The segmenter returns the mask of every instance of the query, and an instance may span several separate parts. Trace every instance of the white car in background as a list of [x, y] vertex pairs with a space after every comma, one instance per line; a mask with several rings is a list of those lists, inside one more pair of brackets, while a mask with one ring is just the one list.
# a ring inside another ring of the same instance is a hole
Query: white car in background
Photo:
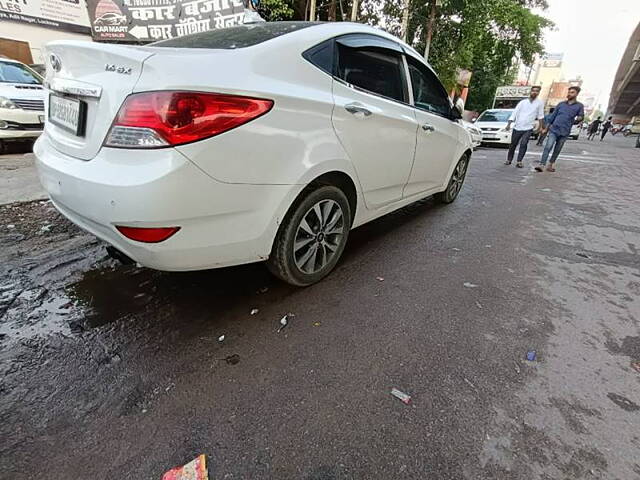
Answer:
[[32, 69], [20, 62], [6, 58], [0, 57], [0, 153], [6, 152], [7, 142], [22, 141], [33, 141], [41, 134], [44, 124], [44, 101], [46, 93], [42, 86], [42, 78]]
[[461, 122], [465, 129], [467, 130], [471, 137], [471, 139], [474, 149], [481, 145], [482, 141], [482, 136], [483, 136], [482, 132], [479, 127], [477, 127], [472, 123], [462, 120]]
[[480, 129], [482, 133], [482, 143], [488, 145], [494, 144], [503, 145], [508, 145], [511, 143], [512, 129], [507, 132], [506, 128], [509, 118], [515, 109], [490, 109], [485, 111], [479, 116], [474, 125]]
[[389, 34], [367, 26], [347, 23], [267, 22], [209, 31], [141, 47], [59, 40], [46, 46], [47, 56], [59, 69], [47, 69], [50, 98], [45, 133], [34, 146], [41, 180], [56, 207], [73, 222], [90, 231], [142, 265], [161, 270], [197, 270], [266, 260], [271, 272], [293, 285], [304, 286], [319, 281], [334, 268], [344, 249], [349, 230], [431, 194], [444, 203], [454, 202], [464, 181], [472, 149], [470, 139], [437, 76], [416, 51]]

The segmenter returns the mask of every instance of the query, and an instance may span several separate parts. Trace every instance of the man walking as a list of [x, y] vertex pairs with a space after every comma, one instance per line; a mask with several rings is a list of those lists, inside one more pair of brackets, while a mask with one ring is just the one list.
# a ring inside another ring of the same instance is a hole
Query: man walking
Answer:
[[597, 134], [601, 124], [602, 124], [601, 117], [599, 117], [591, 123], [589, 127], [587, 140], [593, 140]]
[[518, 156], [516, 165], [519, 169], [523, 167], [523, 159], [527, 151], [528, 143], [536, 121], [541, 121], [544, 117], [544, 104], [538, 99], [541, 89], [538, 85], [531, 88], [529, 98], [520, 101], [509, 119], [506, 127], [506, 131], [511, 130], [511, 124], [514, 123], [511, 141], [505, 165], [509, 165], [512, 163], [516, 148], [519, 146]]
[[612, 125], [612, 121], [613, 117], [611, 115], [607, 120], [607, 121], [602, 124], [602, 133], [600, 141], [603, 141], [607, 132], [611, 129]]
[[552, 149], [553, 151], [547, 171], [551, 172], [555, 172], [555, 163], [565, 143], [571, 132], [571, 128], [574, 124], [582, 121], [584, 117], [584, 105], [576, 100], [581, 89], [577, 85], [569, 88], [567, 96], [567, 100], [557, 105], [553, 113], [549, 119], [549, 125], [545, 126], [544, 131], [548, 131], [548, 136], [539, 165], [535, 167], [536, 171], [541, 172], [543, 171]]

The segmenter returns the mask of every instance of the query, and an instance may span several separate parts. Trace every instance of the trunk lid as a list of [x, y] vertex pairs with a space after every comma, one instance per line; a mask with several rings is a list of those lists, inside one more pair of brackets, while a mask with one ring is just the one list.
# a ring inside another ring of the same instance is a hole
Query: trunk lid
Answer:
[[[145, 60], [154, 55], [153, 51], [145, 47], [124, 46], [74, 41], [57, 41], [48, 44], [45, 48], [45, 57], [47, 64], [46, 85], [49, 89], [49, 95], [45, 104], [47, 119], [45, 131], [56, 149], [68, 155], [85, 160], [90, 160], [97, 154], [117, 113], [125, 98], [132, 92], [142, 70]], [[83, 103], [85, 122], [84, 135], [77, 135], [73, 132], [49, 121], [49, 107], [52, 95]]]

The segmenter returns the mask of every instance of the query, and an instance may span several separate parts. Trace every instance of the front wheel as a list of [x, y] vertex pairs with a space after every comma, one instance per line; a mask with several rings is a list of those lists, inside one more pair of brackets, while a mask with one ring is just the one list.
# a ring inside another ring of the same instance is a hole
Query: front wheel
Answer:
[[436, 200], [442, 203], [448, 204], [453, 202], [457, 197], [461, 189], [465, 179], [469, 162], [469, 156], [465, 154], [459, 161], [454, 169], [448, 185], [445, 191], [437, 193], [435, 196]]
[[352, 215], [349, 202], [343, 191], [334, 186], [322, 186], [296, 201], [278, 231], [267, 266], [273, 274], [288, 283], [297, 286], [307, 286], [319, 281], [331, 272], [337, 263], [345, 247], [352, 221]]

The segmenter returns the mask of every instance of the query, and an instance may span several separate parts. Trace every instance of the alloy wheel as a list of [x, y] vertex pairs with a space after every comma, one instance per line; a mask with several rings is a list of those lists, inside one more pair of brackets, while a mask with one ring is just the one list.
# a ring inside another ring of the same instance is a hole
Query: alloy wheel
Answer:
[[466, 157], [461, 159], [456, 166], [452, 175], [451, 182], [449, 186], [449, 190], [448, 195], [450, 199], [454, 199], [458, 194], [462, 187], [465, 178], [468, 165], [468, 161]]
[[332, 259], [336, 253], [344, 235], [344, 215], [341, 207], [335, 200], [325, 199], [316, 203], [304, 214], [295, 234], [293, 253], [296, 266], [302, 272], [306, 274], [313, 274], [323, 269]]

